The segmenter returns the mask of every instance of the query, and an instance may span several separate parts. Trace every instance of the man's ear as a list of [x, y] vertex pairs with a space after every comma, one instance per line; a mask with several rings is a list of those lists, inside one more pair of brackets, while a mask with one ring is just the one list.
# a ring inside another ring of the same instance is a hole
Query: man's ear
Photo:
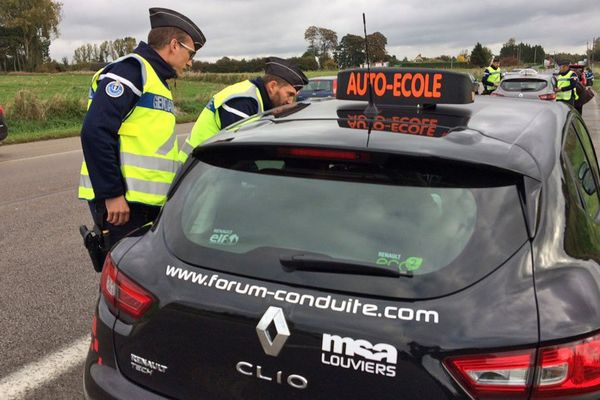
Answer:
[[176, 38], [172, 38], [170, 42], [170, 47], [174, 53], [177, 50], [178, 42]]
[[265, 86], [267, 90], [267, 93], [271, 96], [276, 92], [278, 88], [278, 84], [277, 81], [273, 80], [266, 83]]

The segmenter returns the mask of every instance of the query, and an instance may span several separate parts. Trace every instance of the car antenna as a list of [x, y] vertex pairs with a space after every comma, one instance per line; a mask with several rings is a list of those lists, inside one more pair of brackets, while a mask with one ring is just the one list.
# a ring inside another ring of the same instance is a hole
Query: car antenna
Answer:
[[366, 146], [368, 147], [371, 133], [374, 123], [374, 119], [379, 113], [379, 111], [373, 100], [373, 89], [371, 81], [368, 41], [366, 26], [366, 20], [365, 13], [363, 13], [363, 25], [365, 41], [365, 50], [367, 69], [367, 86], [369, 95], [369, 99], [368, 104], [363, 113], [369, 121], [368, 128], [368, 137]]
[[[366, 20], [365, 13], [363, 13], [363, 23], [365, 42], [365, 47], [367, 70], [367, 84], [369, 96], [369, 100], [368, 105], [364, 111], [364, 115], [370, 119], [374, 119], [379, 113], [379, 111], [374, 103], [373, 98], [373, 89], [371, 81], [370, 66], [369, 55], [368, 40], [366, 28]], [[369, 131], [370, 134], [370, 128]]]

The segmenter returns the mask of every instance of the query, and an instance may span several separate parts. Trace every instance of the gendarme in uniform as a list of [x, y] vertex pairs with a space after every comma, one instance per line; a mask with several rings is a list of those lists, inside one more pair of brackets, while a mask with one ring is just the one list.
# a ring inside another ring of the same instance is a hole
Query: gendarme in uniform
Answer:
[[482, 78], [482, 83], [484, 87], [484, 90], [482, 94], [489, 94], [495, 90], [498, 86], [501, 79], [501, 70], [498, 64], [500, 60], [494, 59], [491, 65], [484, 70], [484, 74]]
[[286, 103], [275, 95], [270, 95], [264, 80], [271, 75], [280, 78], [291, 86], [296, 93], [309, 81], [300, 69], [283, 59], [276, 57], [269, 57], [265, 66], [265, 77], [261, 77], [251, 80], [246, 80], [227, 87], [213, 96], [201, 113], [184, 145], [180, 153], [180, 161], [184, 163], [189, 154], [194, 148], [213, 136], [222, 129], [240, 120], [255, 114], [263, 112]]
[[[190, 63], [193, 55], [205, 42], [204, 36], [198, 27], [186, 17], [176, 11], [153, 7], [150, 11], [151, 32], [174, 32], [185, 40], [165, 38], [161, 48], [141, 42], [134, 52], [109, 64], [94, 75], [91, 83], [88, 107], [81, 133], [84, 161], [81, 168], [79, 198], [88, 201], [94, 222], [103, 229], [110, 230], [111, 246], [128, 232], [154, 219], [165, 200], [167, 192], [178, 167], [178, 148], [175, 133], [175, 113], [172, 94], [166, 79], [174, 78]], [[114, 225], [107, 221], [107, 200], [125, 198], [129, 211], [128, 221]], [[170, 52], [167, 57], [161, 55], [164, 50]]]

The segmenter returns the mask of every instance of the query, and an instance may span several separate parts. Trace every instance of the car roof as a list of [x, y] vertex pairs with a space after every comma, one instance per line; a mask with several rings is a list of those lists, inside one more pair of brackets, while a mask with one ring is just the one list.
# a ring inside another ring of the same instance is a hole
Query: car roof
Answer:
[[552, 74], [544, 73], [538, 73], [534, 74], [511, 74], [506, 76], [503, 80], [521, 80], [531, 78], [529, 79], [536, 80], [543, 79], [547, 80], [551, 80], [553, 76]]
[[438, 105], [435, 110], [418, 112], [415, 107], [379, 106], [383, 114], [414, 115], [442, 120], [450, 118], [458, 122], [447, 124], [447, 134], [442, 137], [431, 137], [374, 130], [369, 135], [366, 129], [348, 129], [346, 114], [354, 112], [361, 114], [366, 106], [366, 102], [334, 99], [312, 102], [301, 102], [286, 108], [273, 110], [250, 122], [242, 122], [233, 125], [207, 141], [205, 145], [299, 145], [361, 149], [418, 156], [427, 156], [474, 163], [507, 169], [543, 182], [551, 173], [561, 149], [562, 130], [569, 112], [569, 108], [561, 104], [534, 100], [494, 98], [479, 95], [474, 103], [462, 105]]
[[309, 78], [309, 81], [314, 80], [336, 80], [337, 78], [337, 76], [318, 76], [320, 77], [315, 77]]

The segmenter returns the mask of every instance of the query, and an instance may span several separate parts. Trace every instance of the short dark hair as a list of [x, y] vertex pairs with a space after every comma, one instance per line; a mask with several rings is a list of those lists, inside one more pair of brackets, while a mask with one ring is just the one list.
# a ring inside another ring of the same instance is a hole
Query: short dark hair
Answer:
[[174, 37], [177, 41], [184, 42], [189, 36], [187, 33], [180, 29], [175, 27], [159, 27], [151, 30], [148, 35], [148, 44], [155, 49], [160, 49], [169, 44]]
[[291, 84], [284, 79], [278, 76], [270, 74], [265, 74], [262, 78], [265, 84], [266, 84], [272, 81], [276, 81], [277, 82], [279, 86], [287, 85]]

